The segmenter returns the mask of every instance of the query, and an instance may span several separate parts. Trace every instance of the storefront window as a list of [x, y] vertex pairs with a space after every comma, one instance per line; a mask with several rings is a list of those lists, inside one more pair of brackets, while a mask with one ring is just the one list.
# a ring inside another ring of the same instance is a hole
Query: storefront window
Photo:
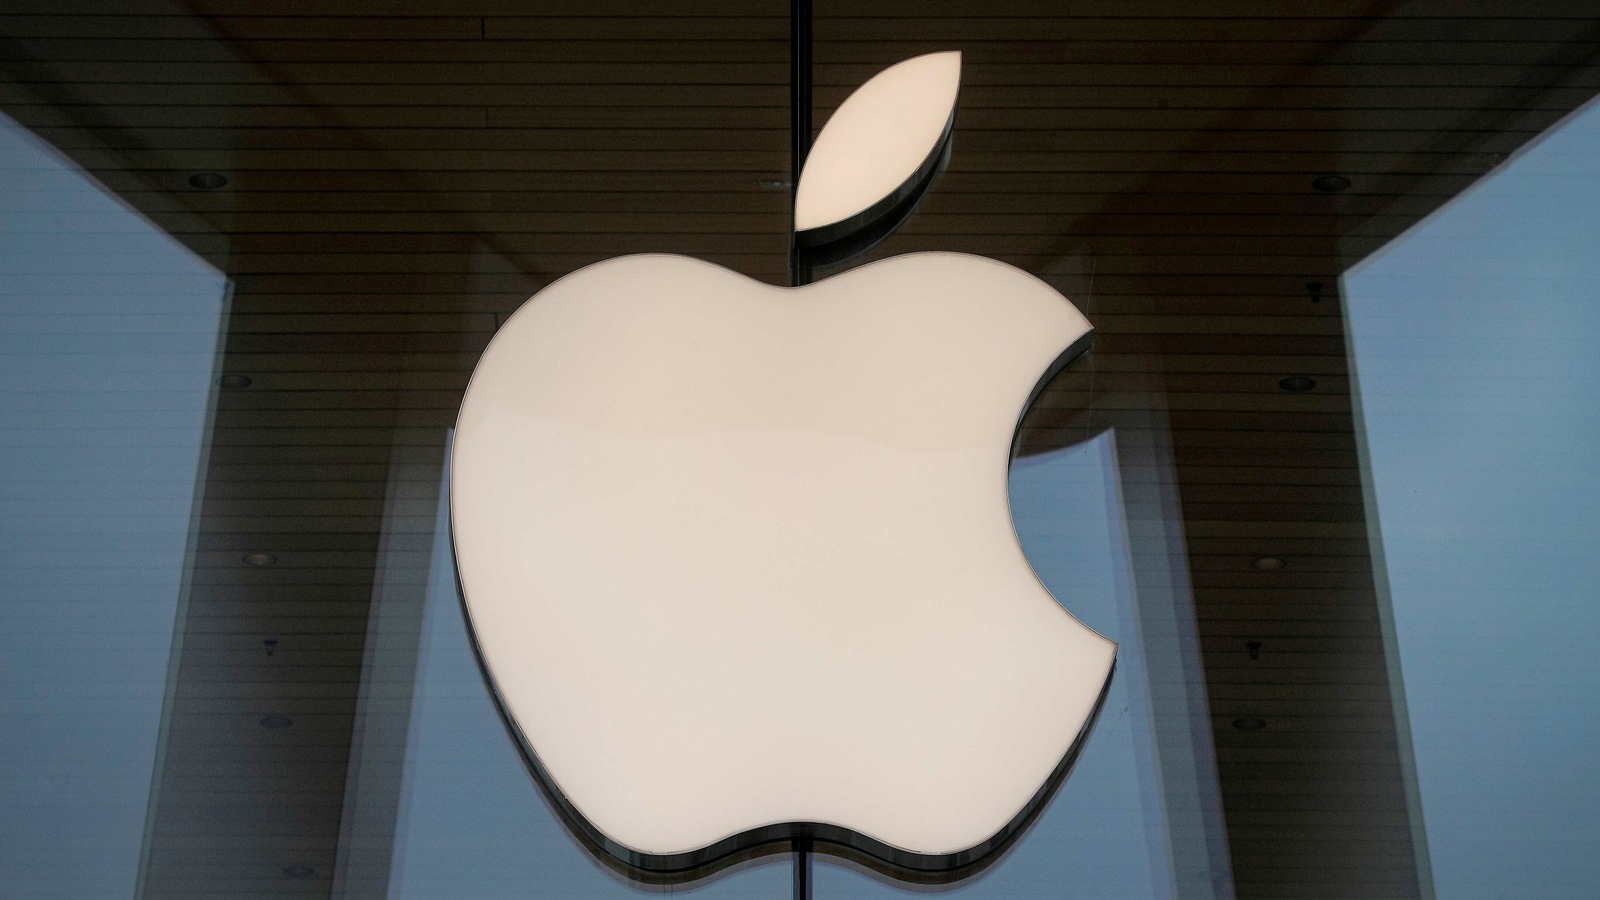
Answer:
[[224, 277], [16, 122], [0, 115], [0, 440], [0, 711], [6, 726], [0, 730], [0, 877], [22, 896], [132, 897], [139, 881], [151, 791], [164, 739], [170, 667], [182, 649], [173, 636], [193, 584], [197, 493], [204, 483], [220, 335], [227, 321], [228, 283]]
[[[499, 716], [467, 637], [454, 570], [447, 461], [464, 393], [486, 345], [529, 298], [582, 267], [633, 253], [685, 254], [774, 286], [791, 281], [791, 43], [810, 26], [814, 126], [873, 74], [917, 54], [960, 50], [962, 75], [948, 155], [899, 229], [845, 265], [817, 264], [818, 280], [899, 253], [968, 253], [1011, 265], [1070, 299], [1094, 327], [1092, 350], [1040, 387], [1016, 430], [1006, 497], [1027, 561], [1068, 611], [1121, 646], [1107, 701], [1064, 785], [997, 865], [960, 884], [910, 885], [821, 851], [811, 860], [814, 898], [896, 897], [922, 891], [1005, 898], [1596, 897], [1600, 680], [1592, 661], [1596, 415], [1595, 206], [1598, 2], [1483, 4], [1309, 2], [1281, 10], [1218, 2], [716, 3], [460, 4], [339, 1], [269, 10], [240, 0], [138, 1], [112, 12], [87, 3], [16, 1], [0, 13], [0, 888], [27, 897], [325, 896], [331, 898], [791, 896], [794, 855], [786, 844], [702, 882], [638, 883], [589, 855], [550, 807]], [[917, 412], [946, 409], [949, 390], [928, 383]]]
[[1382, 536], [1379, 577], [1402, 726], [1411, 747], [1414, 834], [1425, 837], [1433, 883], [1440, 897], [1496, 897], [1530, 890], [1549, 897], [1585, 897], [1600, 880], [1593, 812], [1600, 807], [1600, 777], [1593, 763], [1600, 736], [1600, 676], [1591, 649], [1600, 633], [1600, 613], [1594, 606], [1597, 485], [1590, 460], [1600, 445], [1594, 398], [1600, 387], [1600, 367], [1589, 347], [1600, 327], [1592, 296], [1597, 273], [1591, 239], [1600, 223], [1595, 206], [1600, 112], [1590, 105], [1555, 127], [1465, 193], [1345, 276], [1351, 343], [1360, 403], [1372, 529]]

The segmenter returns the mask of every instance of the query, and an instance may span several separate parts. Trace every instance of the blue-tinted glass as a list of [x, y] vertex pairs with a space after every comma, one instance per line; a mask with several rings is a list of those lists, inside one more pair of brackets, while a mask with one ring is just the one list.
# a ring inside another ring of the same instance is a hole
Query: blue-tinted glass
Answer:
[[[1106, 432], [1077, 446], [1018, 460], [1010, 471], [1013, 518], [1031, 565], [1056, 597], [1082, 622], [1119, 642], [1117, 669], [1100, 717], [1072, 773], [1035, 825], [1002, 862], [962, 888], [962, 895], [978, 898], [1055, 897], [1068, 887], [1076, 896], [1113, 898], [1169, 898], [1175, 896], [1173, 860], [1164, 818], [1163, 786], [1155, 762], [1149, 689], [1134, 607], [1130, 547], [1118, 476], [1114, 433]], [[846, 869], [824, 864], [817, 868], [818, 898], [875, 897], [904, 892]]]
[[[1028, 557], [1067, 609], [1121, 643], [1116, 681], [1079, 764], [1031, 830], [993, 870], [948, 892], [982, 898], [1600, 897], [1600, 627], [1596, 453], [1600, 448], [1600, 109], [1564, 116], [1591, 97], [1600, 0], [1501, 4], [1302, 4], [1237, 16], [1239, 4], [1016, 3], [951, 6], [839, 3], [816, 11], [814, 124], [875, 70], [917, 52], [961, 48], [967, 59], [951, 158], [914, 217], [875, 254], [961, 250], [1015, 263], [1073, 298], [1097, 326], [1095, 353], [1042, 394], [1023, 431], [1010, 497]], [[774, 284], [784, 279], [789, 207], [789, 4], [489, 4], [198, 4], [17, 2], [1, 11], [0, 131], [0, 897], [628, 898], [641, 892], [587, 857], [548, 809], [495, 711], [468, 645], [454, 588], [442, 476], [450, 425], [483, 344], [528, 295], [584, 265], [631, 252], [684, 252]], [[716, 897], [788, 897], [791, 861], [781, 855], [706, 884], [662, 890]], [[912, 890], [819, 856], [816, 899], [904, 897]], [[218, 348], [241, 380], [217, 394]]]
[[219, 274], [8, 118], [0, 115], [0, 871], [1, 893], [16, 897], [125, 898], [133, 897], [141, 859], [177, 616], [189, 578], [197, 487], [210, 430], [210, 399], [228, 284]]
[[1412, 789], [1422, 812], [1413, 825], [1440, 898], [1600, 897], [1600, 674], [1595, 648], [1600, 645], [1600, 511], [1600, 485], [1593, 462], [1600, 453], [1600, 161], [1600, 106], [1575, 114], [1479, 184], [1345, 276], [1345, 295], [1365, 446], [1370, 511], [1382, 539], [1380, 592], [1386, 584], [1391, 665], [1399, 675], [1415, 765]]

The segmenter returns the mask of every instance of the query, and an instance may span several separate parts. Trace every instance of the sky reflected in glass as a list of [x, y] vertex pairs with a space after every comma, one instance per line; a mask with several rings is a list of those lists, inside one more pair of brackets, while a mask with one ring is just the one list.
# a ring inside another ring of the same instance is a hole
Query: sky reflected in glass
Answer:
[[1467, 192], [1345, 276], [1345, 291], [1369, 489], [1369, 515], [1376, 510], [1387, 582], [1391, 650], [1396, 650], [1415, 765], [1414, 783], [1434, 886], [1440, 898], [1600, 897], [1600, 668], [1594, 661], [1600, 638], [1600, 553], [1600, 485], [1593, 462], [1600, 449], [1600, 306], [1595, 297], [1600, 270], [1600, 106], [1580, 110]]
[[0, 115], [0, 870], [8, 897], [125, 898], [135, 896], [177, 615], [189, 576], [197, 485], [209, 436], [214, 370], [227, 300], [226, 279], [7, 117]]
[[[1169, 898], [1175, 896], [1172, 851], [1164, 817], [1165, 796], [1152, 736], [1153, 718], [1144, 654], [1138, 633], [1126, 513], [1121, 496], [1115, 433], [1108, 430], [1081, 444], [1015, 461], [1011, 471], [1012, 514], [1028, 559], [1043, 582], [1075, 617], [1118, 643], [1118, 664], [1101, 716], [1066, 782], [1030, 831], [997, 866], [958, 889], [962, 898], [1057, 898], [1069, 887], [1071, 896], [1109, 898]], [[862, 898], [906, 893], [843, 868], [825, 864], [817, 867], [817, 898]]]

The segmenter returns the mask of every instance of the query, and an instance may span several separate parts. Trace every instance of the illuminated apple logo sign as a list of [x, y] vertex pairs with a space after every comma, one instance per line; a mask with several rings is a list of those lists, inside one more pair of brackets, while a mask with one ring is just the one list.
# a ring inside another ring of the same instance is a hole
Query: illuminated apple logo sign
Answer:
[[[775, 288], [690, 257], [639, 254], [595, 264], [551, 284], [507, 320], [482, 356], [463, 401], [453, 450], [451, 526], [470, 633], [501, 710], [539, 781], [572, 830], [603, 860], [641, 879], [685, 877], [798, 840], [912, 879], [975, 871], [1026, 827], [1064, 776], [1099, 707], [1117, 647], [1073, 618], [1039, 582], [1022, 553], [1010, 518], [1007, 470], [1020, 414], [1039, 384], [1085, 349], [1091, 326], [1073, 305], [1040, 279], [991, 259], [939, 251], [888, 258], [802, 288]], [[921, 189], [946, 151], [959, 82], [958, 53], [915, 57], [879, 74], [844, 103], [818, 138], [797, 192], [797, 231], [821, 251], [870, 231]]]

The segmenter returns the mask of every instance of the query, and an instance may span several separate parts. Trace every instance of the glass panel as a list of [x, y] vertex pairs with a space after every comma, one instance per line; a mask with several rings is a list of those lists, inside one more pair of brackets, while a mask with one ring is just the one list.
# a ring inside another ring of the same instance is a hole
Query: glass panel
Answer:
[[[924, 5], [848, 0], [816, 12], [815, 125], [876, 71], [922, 52], [961, 50], [964, 70], [948, 165], [912, 218], [870, 254], [975, 253], [1014, 265], [1075, 300], [1096, 328], [1094, 354], [1043, 392], [1021, 431], [1011, 497], [1026, 550], [1069, 608], [1123, 643], [1114, 695], [1063, 793], [999, 867], [954, 892], [993, 897], [1369, 898], [1598, 896], [1600, 683], [1592, 661], [1597, 423], [1595, 111], [1567, 118], [1596, 94], [1600, 0], [1462, 4], [1312, 1], [1236, 16], [1240, 4], [1011, 0]], [[586, 858], [545, 807], [490, 703], [456, 611], [441, 490], [449, 431], [483, 347], [527, 297], [585, 265], [635, 252], [683, 253], [774, 285], [785, 278], [790, 207], [788, 2], [460, 4], [339, 0], [268, 10], [246, 0], [98, 4], [77, 0], [11, 0], [0, 18], [0, 250], [0, 894], [65, 898], [633, 896], [637, 891]], [[684, 893], [786, 897], [790, 865], [781, 857]], [[819, 859], [817, 897], [900, 896], [903, 888]], [[928, 382], [916, 401], [937, 414], [951, 390]], [[214, 397], [219, 342], [232, 379]]]
[[1600, 580], [1600, 486], [1593, 464], [1600, 447], [1600, 307], [1593, 296], [1600, 279], [1600, 107], [1592, 105], [1569, 118], [1466, 193], [1349, 273], [1344, 282], [1373, 530], [1383, 536], [1378, 585], [1385, 592], [1392, 667], [1401, 675], [1403, 719], [1414, 756], [1411, 790], [1420, 797], [1421, 818], [1413, 823], [1440, 898], [1594, 897], [1600, 889], [1600, 784], [1595, 765], [1600, 746], [1600, 668], [1594, 663], [1600, 620], [1593, 589]]
[[194, 548], [195, 504], [210, 435], [214, 370], [227, 304], [227, 279], [13, 121], [0, 115], [0, 613], [0, 881], [18, 897], [133, 897], [140, 868], [177, 620], [186, 596]]
[[[1014, 522], [1030, 562], [1049, 590], [1081, 621], [1119, 643], [1117, 669], [1099, 719], [1069, 778], [1039, 820], [998, 865], [961, 888], [964, 896], [1019, 898], [1058, 896], [1064, 884], [1088, 897], [1151, 898], [1228, 896], [1226, 874], [1210, 872], [1204, 849], [1195, 853], [1193, 825], [1204, 826], [1195, 812], [1207, 804], [1216, 809], [1214, 774], [1201, 783], [1182, 777], [1170, 759], [1163, 767], [1157, 721], [1172, 712], [1162, 693], [1171, 687], [1171, 664], [1152, 660], [1144, 631], [1156, 622], [1136, 589], [1136, 543], [1125, 497], [1117, 431], [1109, 428], [1073, 446], [1017, 459], [1011, 470], [1010, 489]], [[824, 864], [817, 869], [817, 898], [866, 897], [906, 892], [845, 868]], [[1160, 646], [1164, 635], [1150, 635]], [[1152, 599], [1163, 594], [1152, 586]]]

